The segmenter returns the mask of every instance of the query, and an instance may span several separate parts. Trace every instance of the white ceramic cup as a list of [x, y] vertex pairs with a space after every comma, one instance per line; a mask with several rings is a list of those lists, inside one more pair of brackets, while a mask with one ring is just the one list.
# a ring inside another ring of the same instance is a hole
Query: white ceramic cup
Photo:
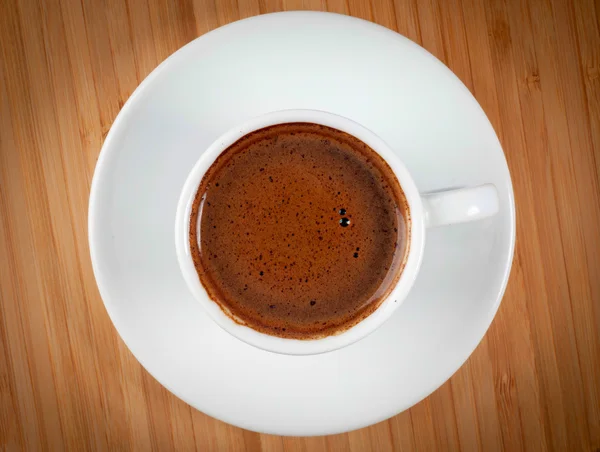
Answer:
[[[418, 274], [423, 254], [426, 228], [482, 219], [493, 215], [498, 211], [499, 203], [496, 188], [490, 184], [424, 195], [420, 194], [410, 174], [397, 155], [382, 139], [368, 129], [353, 121], [344, 117], [316, 110], [285, 110], [266, 114], [252, 119], [230, 130], [217, 139], [201, 156], [191, 171], [183, 187], [178, 204], [175, 225], [175, 236], [177, 256], [181, 270], [188, 287], [210, 316], [220, 327], [242, 341], [262, 349], [282, 354], [301, 355], [319, 354], [347, 346], [365, 337], [385, 322], [405, 299]], [[219, 305], [209, 297], [199, 278], [192, 260], [189, 242], [189, 226], [192, 203], [203, 176], [219, 155], [231, 145], [248, 133], [273, 125], [293, 122], [309, 122], [331, 127], [347, 133], [363, 141], [383, 158], [394, 172], [405, 194], [409, 207], [411, 220], [409, 249], [405, 266], [397, 283], [388, 296], [373, 313], [354, 326], [338, 334], [318, 339], [306, 340], [289, 339], [268, 335], [236, 322], [223, 312]]]

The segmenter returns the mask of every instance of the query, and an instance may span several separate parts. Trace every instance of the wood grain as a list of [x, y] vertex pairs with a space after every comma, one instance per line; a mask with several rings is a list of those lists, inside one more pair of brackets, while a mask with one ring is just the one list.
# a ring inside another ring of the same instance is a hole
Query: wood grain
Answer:
[[[302, 451], [552, 450], [600, 451], [600, 4], [594, 0], [187, 0], [176, 1], [96, 0], [3, 0], [0, 9], [0, 450], [195, 450]], [[103, 141], [119, 109], [144, 77], [172, 52], [198, 36], [228, 22], [262, 13], [298, 9], [326, 10], [361, 17], [400, 32], [432, 52], [459, 76], [484, 108], [501, 139], [512, 174], [517, 204], [517, 249], [507, 293], [492, 327], [471, 358], [445, 385], [415, 407], [375, 426], [341, 435], [316, 438], [284, 438], [245, 431], [207, 417], [171, 395], [142, 369], [116, 334], [102, 305], [92, 273], [87, 242], [87, 201], [95, 163]]]

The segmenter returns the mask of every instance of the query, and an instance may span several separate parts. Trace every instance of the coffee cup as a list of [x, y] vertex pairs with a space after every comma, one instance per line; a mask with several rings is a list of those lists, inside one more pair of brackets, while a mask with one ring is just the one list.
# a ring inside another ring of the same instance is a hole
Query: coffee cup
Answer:
[[[420, 194], [413, 179], [396, 152], [374, 133], [365, 127], [347, 118], [331, 113], [314, 110], [285, 110], [270, 113], [251, 119], [231, 129], [219, 137], [202, 154], [186, 179], [179, 199], [175, 222], [175, 243], [180, 269], [190, 291], [216, 324], [235, 337], [258, 348], [277, 353], [293, 355], [310, 355], [332, 351], [349, 345], [372, 333], [388, 319], [407, 297], [419, 273], [424, 249], [427, 229], [482, 219], [495, 215], [500, 207], [496, 188], [491, 184], [436, 192], [431, 194]], [[410, 215], [410, 232], [402, 269], [394, 285], [374, 311], [354, 325], [336, 334], [317, 338], [303, 339], [280, 337], [257, 330], [236, 319], [220, 304], [211, 297], [199, 279], [190, 246], [190, 217], [194, 200], [200, 184], [209, 169], [221, 154], [239, 140], [251, 133], [271, 126], [289, 123], [305, 123], [316, 124], [341, 131], [363, 142], [379, 155], [392, 170], [402, 189]]]

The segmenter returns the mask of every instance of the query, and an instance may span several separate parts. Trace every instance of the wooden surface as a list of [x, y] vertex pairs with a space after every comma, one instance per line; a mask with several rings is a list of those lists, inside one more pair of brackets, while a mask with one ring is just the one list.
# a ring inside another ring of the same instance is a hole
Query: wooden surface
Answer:
[[[600, 6], [597, 0], [296, 0], [186, 0], [158, 2], [138, 0], [0, 0], [0, 450], [241, 450], [260, 451], [517, 450], [596, 451], [600, 449]], [[287, 438], [256, 434], [221, 423], [193, 409], [170, 394], [142, 369], [116, 334], [102, 305], [91, 269], [86, 229], [89, 188], [98, 152], [117, 112], [141, 80], [172, 52], [199, 35], [236, 19], [283, 9], [317, 9], [356, 15], [398, 31], [431, 51], [458, 75], [483, 106], [501, 139], [512, 174], [517, 204], [517, 249], [507, 294], [491, 329], [467, 363], [438, 391], [410, 410], [370, 428], [331, 437]]]

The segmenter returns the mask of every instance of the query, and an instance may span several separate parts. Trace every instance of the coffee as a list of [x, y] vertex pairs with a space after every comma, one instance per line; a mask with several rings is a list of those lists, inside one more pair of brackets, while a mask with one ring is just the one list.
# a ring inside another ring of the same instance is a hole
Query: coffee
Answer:
[[405, 263], [410, 235], [410, 214], [404, 194], [392, 170], [382, 158], [362, 141], [339, 130], [311, 123], [292, 123], [271, 126], [246, 135], [228, 148], [216, 159], [203, 178], [194, 199], [190, 219], [190, 248], [197, 273], [210, 298], [234, 321], [266, 334], [293, 339], [314, 339], [341, 333], [373, 313], [394, 287]]

